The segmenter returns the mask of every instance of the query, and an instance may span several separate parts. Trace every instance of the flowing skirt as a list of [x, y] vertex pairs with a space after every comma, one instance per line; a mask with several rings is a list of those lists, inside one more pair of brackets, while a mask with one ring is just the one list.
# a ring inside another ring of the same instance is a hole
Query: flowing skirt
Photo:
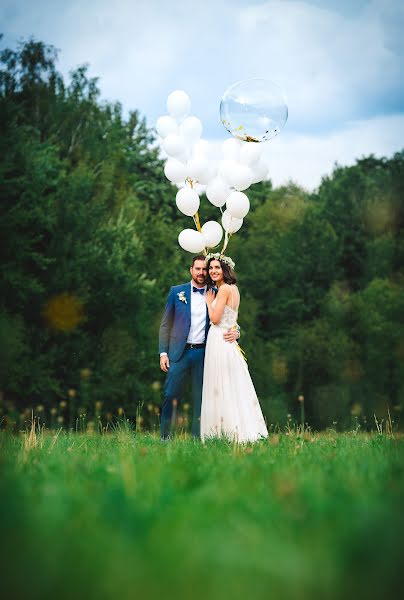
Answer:
[[224, 340], [223, 335], [226, 329], [212, 324], [209, 330], [205, 354], [202, 401], [201, 418], [201, 438], [222, 437], [233, 441], [242, 442], [255, 441], [268, 436], [267, 429], [247, 364], [242, 355], [237, 343], [229, 343]]

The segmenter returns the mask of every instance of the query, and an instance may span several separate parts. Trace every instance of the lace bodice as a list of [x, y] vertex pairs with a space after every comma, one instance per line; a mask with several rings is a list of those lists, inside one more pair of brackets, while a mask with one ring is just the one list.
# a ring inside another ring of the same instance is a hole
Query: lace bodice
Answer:
[[[237, 322], [238, 311], [237, 311], [226, 305], [224, 309], [222, 317], [220, 321], [216, 326], [219, 327], [229, 329], [233, 327]], [[216, 303], [216, 298], [211, 305], [214, 307]]]

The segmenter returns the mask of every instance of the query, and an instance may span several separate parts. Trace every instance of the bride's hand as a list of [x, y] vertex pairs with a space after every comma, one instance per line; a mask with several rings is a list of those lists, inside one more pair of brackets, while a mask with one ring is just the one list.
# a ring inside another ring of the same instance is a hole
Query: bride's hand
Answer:
[[213, 301], [215, 297], [215, 294], [213, 290], [211, 289], [210, 289], [206, 291], [205, 295], [205, 299], [208, 306], [210, 306]]

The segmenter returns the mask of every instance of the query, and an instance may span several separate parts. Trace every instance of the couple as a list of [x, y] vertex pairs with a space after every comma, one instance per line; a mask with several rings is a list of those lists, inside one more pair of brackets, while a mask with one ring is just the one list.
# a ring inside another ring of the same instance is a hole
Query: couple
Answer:
[[195, 256], [190, 268], [191, 282], [171, 288], [160, 327], [159, 346], [161, 369], [167, 373], [161, 417], [161, 439], [169, 437], [174, 405], [178, 403], [186, 375], [190, 372], [192, 381], [193, 418], [192, 435], [203, 438], [224, 437], [233, 441], [242, 442], [254, 441], [269, 436], [247, 365], [236, 341], [239, 336], [237, 317], [240, 300], [234, 272], [234, 264], [230, 257], [216, 254], [206, 256]]

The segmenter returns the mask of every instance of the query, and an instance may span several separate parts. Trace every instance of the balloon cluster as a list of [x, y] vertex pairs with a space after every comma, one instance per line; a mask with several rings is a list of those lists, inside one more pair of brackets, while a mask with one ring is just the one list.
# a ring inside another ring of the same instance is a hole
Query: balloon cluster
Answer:
[[[193, 218], [197, 229], [186, 228], [179, 234], [178, 241], [182, 249], [195, 254], [216, 247], [221, 241], [225, 232], [223, 253], [231, 235], [237, 232], [242, 226], [244, 217], [248, 214], [250, 207], [248, 196], [244, 192], [253, 184], [264, 180], [269, 169], [262, 159], [261, 145], [250, 141], [262, 141], [245, 135], [242, 139], [235, 131], [230, 131], [234, 137], [227, 139], [222, 146], [223, 155], [221, 161], [213, 161], [210, 144], [201, 138], [203, 128], [200, 119], [191, 115], [191, 98], [183, 91], [175, 90], [167, 98], [167, 115], [159, 117], [156, 124], [156, 131], [162, 139], [162, 146], [168, 157], [164, 169], [165, 177], [180, 187], [176, 196], [176, 205], [182, 213]], [[221, 224], [216, 221], [209, 221], [201, 226], [198, 213], [200, 205], [200, 195], [203, 191], [211, 203], [221, 211]], [[267, 128], [267, 121], [262, 119], [262, 105], [259, 114], [248, 113], [248, 123], [254, 125], [255, 137], [261, 122]], [[221, 103], [221, 113], [227, 107], [227, 116], [231, 117], [232, 105], [227, 106], [226, 93]], [[234, 92], [231, 99], [234, 105]], [[253, 105], [252, 110], [258, 110]]]

